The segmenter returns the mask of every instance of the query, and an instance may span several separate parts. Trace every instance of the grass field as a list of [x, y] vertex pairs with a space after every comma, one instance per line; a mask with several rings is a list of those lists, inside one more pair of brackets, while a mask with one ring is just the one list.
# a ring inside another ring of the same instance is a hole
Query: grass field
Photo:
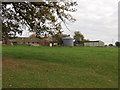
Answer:
[[46, 47], [42, 46], [38, 47], [26, 46], [3, 46], [2, 50], [3, 54], [3, 88], [117, 88], [118, 86], [118, 50], [117, 48], [107, 47]]

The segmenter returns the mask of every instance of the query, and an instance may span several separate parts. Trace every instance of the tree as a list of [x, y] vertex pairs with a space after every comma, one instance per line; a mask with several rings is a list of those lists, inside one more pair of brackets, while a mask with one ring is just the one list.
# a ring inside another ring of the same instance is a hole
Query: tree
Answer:
[[115, 45], [118, 47], [120, 47], [120, 42], [116, 42]]
[[74, 34], [74, 38], [76, 41], [79, 37], [80, 38], [82, 42], [84, 40], [84, 38], [83, 34], [78, 31], [75, 31]]
[[[46, 1], [42, 2], [26, 2], [28, 1], [22, 2], [3, 2], [2, 5], [2, 23], [4, 27], [3, 26], [3, 32], [5, 33], [2, 33], [4, 37], [13, 37], [17, 35], [15, 34], [22, 34], [22, 33], [24, 29], [23, 27], [28, 27], [28, 30], [31, 32], [35, 32], [37, 38], [38, 37], [42, 37], [46, 35], [55, 35], [57, 33], [63, 31], [61, 30], [62, 28], [61, 23], [62, 21], [65, 25], [67, 20], [68, 20], [72, 22], [76, 21], [75, 20], [70, 14], [70, 12], [74, 12], [77, 10], [73, 7], [77, 5], [77, 3], [76, 2], [72, 2], [69, 0], [62, 1], [64, 0], [60, 1], [62, 2], [50, 2]], [[4, 28], [7, 28], [6, 31]], [[9, 8], [8, 6], [9, 4]]]
[[85, 39], [83, 34], [81, 32], [77, 31], [75, 31], [74, 34], [74, 38], [75, 40], [84, 42], [85, 41], [89, 41], [89, 39]]
[[84, 39], [83, 41], [85, 42], [86, 41], [91, 41], [88, 39]]
[[109, 44], [109, 46], [113, 46], [113, 44]]
[[106, 48], [108, 45], [105, 45]]

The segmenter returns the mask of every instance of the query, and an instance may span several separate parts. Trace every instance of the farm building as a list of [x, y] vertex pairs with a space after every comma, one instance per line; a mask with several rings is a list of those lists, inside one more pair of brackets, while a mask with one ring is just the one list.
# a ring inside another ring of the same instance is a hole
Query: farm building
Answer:
[[9, 39], [7, 42], [7, 44], [12, 45], [24, 45], [35, 44], [39, 44], [39, 39], [38, 38], [34, 38], [22, 37], [18, 37], [14, 39]]
[[74, 46], [73, 42], [73, 38], [69, 37], [65, 37], [64, 39], [63, 37], [63, 45], [66, 46]]
[[49, 46], [58, 46], [59, 44], [60, 43], [56, 40], [55, 40], [51, 37], [46, 37], [42, 39], [40, 39], [39, 43], [40, 45]]
[[[57, 46], [61, 44], [61, 42], [56, 38], [52, 36], [41, 38], [42, 39], [36, 38], [36, 35], [34, 34], [30, 35], [32, 36], [26, 37], [13, 37], [15, 38], [12, 37], [6, 40], [7, 39], [2, 39], [2, 44], [4, 45], [8, 44], [9, 45], [32, 45], [35, 46], [33, 45], [37, 46], [35, 45], [39, 46], [41, 45], [48, 46]], [[63, 40], [63, 38], [68, 36], [70, 35], [62, 34], [60, 36]]]
[[34, 37], [18, 37], [11, 39], [7, 40], [3, 40], [2, 42], [3, 44], [14, 45], [27, 45], [38, 46], [42, 45], [46, 46], [50, 46], [51, 43], [53, 47], [54, 46], [57, 46], [58, 44], [58, 42], [54, 41], [53, 40], [48, 38], [42, 39], [41, 39]]
[[102, 41], [85, 41], [84, 44], [84, 46], [94, 46], [96, 47], [99, 46], [97, 47], [102, 46], [100, 47], [104, 46], [104, 42]]

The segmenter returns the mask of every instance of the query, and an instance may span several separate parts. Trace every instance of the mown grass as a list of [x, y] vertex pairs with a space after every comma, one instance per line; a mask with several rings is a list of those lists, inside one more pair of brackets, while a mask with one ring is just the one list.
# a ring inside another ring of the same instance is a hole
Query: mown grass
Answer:
[[3, 54], [3, 87], [17, 87], [22, 88], [20, 87], [37, 88], [35, 87], [42, 88], [92, 88], [113, 88], [118, 87], [118, 50], [117, 48], [107, 47], [47, 47], [39, 46], [41, 47], [23, 46], [3, 46], [3, 50], [2, 48]]

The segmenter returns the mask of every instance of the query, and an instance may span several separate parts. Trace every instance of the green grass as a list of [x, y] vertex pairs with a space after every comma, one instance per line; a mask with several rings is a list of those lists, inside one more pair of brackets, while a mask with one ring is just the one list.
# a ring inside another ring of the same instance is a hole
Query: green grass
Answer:
[[3, 87], [5, 88], [9, 87], [13, 88], [17, 87], [22, 88], [26, 87], [29, 88], [63, 88], [113, 88], [117, 88], [118, 86], [118, 50], [117, 48], [107, 47], [47, 47], [39, 46], [41, 47], [23, 46], [3, 46], [2, 50], [3, 52]]

